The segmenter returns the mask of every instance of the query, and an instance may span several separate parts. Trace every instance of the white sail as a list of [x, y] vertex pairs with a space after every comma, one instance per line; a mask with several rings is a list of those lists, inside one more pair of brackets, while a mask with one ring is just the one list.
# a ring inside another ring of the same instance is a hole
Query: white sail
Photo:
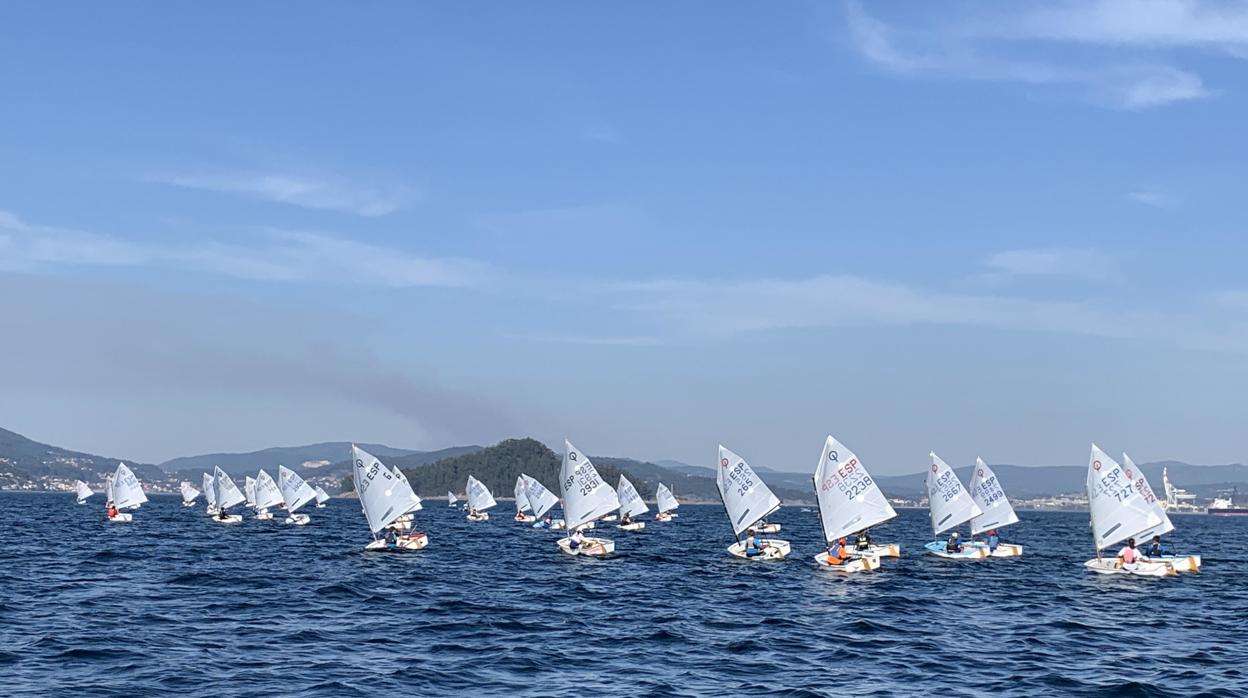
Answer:
[[814, 480], [821, 521], [825, 540], [830, 542], [894, 518], [896, 513], [865, 467], [854, 453], [829, 434], [814, 474]]
[[205, 472], [202, 478], [202, 486], [206, 502], [209, 507], [215, 507], [217, 502], [215, 484], [213, 475]]
[[214, 482], [216, 501], [219, 508], [224, 509], [243, 503], [245, 499], [242, 493], [232, 479], [218, 465], [214, 470]]
[[458, 499], [453, 492], [448, 491], [447, 496], [448, 501], [448, 505], [453, 506], [458, 500]]
[[148, 500], [139, 481], [130, 469], [123, 462], [119, 464], [111, 480], [112, 492], [112, 501], [118, 510], [137, 507]]
[[391, 468], [392, 471], [399, 483], [400, 489], [406, 488], [406, 491], [410, 493], [410, 500], [407, 508], [404, 513], [411, 513], [423, 509], [423, 504], [421, 498], [414, 493], [414, 489], [410, 485], [410, 483], [400, 468]]
[[331, 499], [330, 495], [319, 485], [314, 488], [316, 499], [317, 504], [323, 504]]
[[559, 498], [533, 477], [522, 474], [525, 484], [525, 495], [534, 516], [541, 517], [559, 502]]
[[111, 503], [113, 502], [113, 476], [106, 477], [105, 485], [106, 493], [106, 502]]
[[258, 473], [256, 480], [256, 494], [255, 509], [260, 510], [274, 508], [284, 502], [279, 486], [273, 478], [265, 471], [261, 469]]
[[957, 477], [952, 468], [935, 454], [930, 452], [931, 466], [927, 473], [927, 490], [929, 501], [929, 511], [934, 535], [958, 526], [983, 513]]
[[993, 471], [982, 459], [977, 457], [975, 471], [971, 479], [969, 487], [973, 500], [983, 513], [971, 519], [971, 532], [973, 536], [994, 529], [1017, 523], [1019, 519]]
[[657, 508], [660, 513], [668, 512], [674, 510], [679, 507], [679, 504], [669, 488], [660, 482], [656, 491], [656, 500]]
[[1160, 517], [1160, 523], [1151, 528], [1135, 534], [1141, 544], [1155, 536], [1164, 535], [1174, 530], [1174, 526], [1169, 517], [1161, 501], [1157, 498], [1141, 468], [1137, 466], [1124, 451], [1122, 463], [1126, 477], [1132, 482], [1135, 489], [1144, 499], [1150, 503], [1154, 511]]
[[1134, 486], [1122, 467], [1094, 444], [1092, 444], [1087, 476], [1087, 484], [1091, 519], [1095, 544], [1098, 550], [1136, 536], [1161, 524], [1161, 520], [1151, 505]]
[[479, 512], [484, 511], [495, 506], [496, 502], [492, 494], [487, 487], [473, 476], [470, 475], [467, 480], [466, 491], [467, 500], [469, 509]]
[[298, 474], [282, 465], [279, 465], [279, 474], [278, 483], [288, 514], [292, 514], [305, 505], [315, 499], [316, 495], [314, 490]]
[[522, 474], [519, 475], [515, 484], [514, 491], [515, 502], [517, 513], [520, 514], [532, 508], [525, 493], [526, 489], [525, 476]]
[[779, 508], [781, 502], [758, 476], [745, 460], [720, 444], [718, 451], [717, 485], [734, 532], [734, 537]]
[[352, 450], [353, 474], [354, 485], [371, 531], [375, 534], [420, 503], [419, 498], [414, 494], [406, 480], [399, 477], [379, 460], [365, 451], [353, 445]]
[[619, 508], [620, 503], [614, 490], [602, 479], [589, 458], [577, 450], [569, 441], [565, 440], [565, 452], [561, 468], [560, 487], [563, 497], [566, 526], [568, 530], [572, 531]]
[[184, 481], [180, 485], [180, 491], [184, 502], [188, 503], [192, 502], [200, 495], [200, 491], [195, 488], [190, 482]]
[[621, 473], [617, 492], [620, 503], [620, 512], [622, 516], [633, 517], [647, 513], [649, 509], [635, 486]]
[[254, 507], [256, 500], [256, 480], [249, 476], [245, 476], [245, 484], [243, 489], [246, 503], [249, 506]]
[[77, 500], [80, 502], [85, 501], [95, 494], [85, 482], [78, 480], [76, 483], [76, 488]]

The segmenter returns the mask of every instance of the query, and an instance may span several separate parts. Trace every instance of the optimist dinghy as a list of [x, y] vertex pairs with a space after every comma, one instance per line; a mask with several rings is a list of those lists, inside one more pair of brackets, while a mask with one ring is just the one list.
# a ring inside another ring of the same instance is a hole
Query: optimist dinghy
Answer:
[[77, 480], [75, 485], [77, 501], [77, 505], [85, 505], [88, 499], [95, 494], [86, 483], [80, 480]]
[[206, 507], [206, 512], [211, 516], [215, 516], [217, 512], [215, 485], [214, 479], [212, 474], [205, 472], [202, 477], [202, 484]]
[[455, 508], [456, 503], [458, 500], [453, 492], [448, 491], [447, 495], [448, 503], [449, 508]]
[[[830, 435], [826, 439], [813, 479], [821, 524], [825, 541], [830, 545], [853, 534], [894, 518], [896, 513], [863, 466], [856, 455]], [[850, 551], [857, 557], [841, 564], [834, 564], [831, 555], [826, 551], [815, 556], [816, 562], [823, 568], [849, 573], [879, 569], [880, 554], [876, 549], [893, 552], [896, 546], [874, 545], [862, 551]]]
[[[1165, 508], [1155, 494], [1142, 470], [1138, 468], [1128, 455], [1123, 452], [1123, 464], [1124, 474], [1131, 480], [1136, 491], [1150, 503], [1154, 512], [1160, 517], [1161, 523], [1152, 528], [1137, 534], [1135, 538], [1142, 549], [1147, 547], [1152, 538], [1170, 533], [1175, 528]], [[1154, 562], [1166, 562], [1177, 572], [1200, 572], [1201, 557], [1197, 555], [1184, 555], [1164, 554], [1156, 556], [1150, 556], [1146, 554], [1143, 559]]]
[[316, 508], [325, 508], [327, 502], [331, 499], [327, 492], [319, 485], [314, 488], [316, 499]]
[[188, 481], [182, 481], [180, 485], [180, 490], [182, 497], [182, 507], [193, 507], [195, 503], [195, 499], [199, 497], [201, 493]]
[[621, 505], [620, 511], [621, 517], [621, 523], [617, 525], [618, 529], [631, 532], [643, 530], [646, 522], [633, 520], [638, 516], [647, 513], [649, 509], [640, 494], [632, 483], [621, 473], [617, 495]]
[[278, 483], [287, 514], [284, 523], [292, 525], [307, 525], [310, 521], [310, 517], [306, 514], [297, 513], [300, 508], [315, 500], [316, 492], [299, 474], [279, 464], [279, 476]]
[[489, 521], [488, 509], [496, 506], [496, 502], [488, 487], [471, 475], [468, 478], [466, 487], [468, 515], [467, 520], [473, 522]]
[[536, 516], [528, 512], [532, 508], [526, 496], [526, 487], [525, 476], [522, 472], [517, 478], [514, 489], [514, 494], [516, 509], [514, 520], [519, 523], [526, 523], [530, 524], [536, 522]]
[[660, 482], [656, 491], [656, 503], [658, 511], [655, 517], [656, 522], [669, 522], [673, 519], [679, 516], [674, 512], [679, 506], [679, 504], [669, 488]]
[[112, 523], [132, 522], [132, 514], [124, 512], [128, 509], [137, 509], [143, 503], [148, 501], [141, 484], [131, 470], [124, 463], [120, 463], [107, 484], [109, 503], [117, 510], [117, 514], [108, 518]]
[[279, 486], [267, 472], [262, 469], [258, 473], [256, 480], [256, 501], [255, 505], [256, 511], [255, 520], [273, 520], [272, 509], [280, 507], [284, 502]]
[[392, 527], [386, 537], [378, 538], [377, 533], [389, 527], [401, 517], [422, 509], [421, 499], [412, 491], [410, 484], [402, 474], [393, 471], [367, 452], [352, 445], [353, 478], [354, 486], [374, 540], [365, 546], [365, 551], [409, 551], [423, 549], [429, 544], [427, 535], [420, 533], [399, 534]]
[[990, 549], [987, 542], [975, 541], [975, 536], [1017, 523], [1019, 520], [994, 472], [982, 459], [977, 457], [975, 470], [969, 487], [973, 500], [983, 513], [970, 519], [972, 539], [968, 545], [988, 549], [990, 557], [1017, 557], [1023, 554], [1023, 546], [1016, 544], [998, 543], [995, 549]]
[[1133, 479], [1122, 467], [1094, 444], [1092, 444], [1087, 477], [1087, 483], [1091, 521], [1097, 557], [1084, 563], [1086, 568], [1099, 574], [1131, 574], [1139, 576], [1170, 576], [1178, 574], [1169, 563], [1162, 561], [1146, 561], [1142, 559], [1129, 563], [1119, 557], [1105, 558], [1100, 555], [1102, 549], [1149, 531], [1163, 525], [1161, 518], [1142, 492], [1136, 489]]
[[727, 549], [730, 554], [739, 558], [751, 560], [779, 560], [787, 557], [791, 549], [789, 542], [781, 539], [763, 539], [753, 536], [742, 541], [739, 537], [757, 522], [779, 509], [781, 502], [757, 475], [745, 460], [720, 444], [718, 452], [717, 486], [734, 535], [738, 540]]
[[565, 451], [561, 467], [560, 488], [563, 495], [566, 528], [574, 534], [556, 541], [560, 550], [568, 555], [600, 557], [614, 553], [615, 542], [606, 538], [582, 536], [580, 532], [595, 520], [619, 508], [620, 503], [616, 493], [600, 476], [590, 459], [565, 440]]
[[557, 496], [532, 477], [523, 473], [519, 476], [525, 484], [524, 496], [531, 510], [535, 520], [533, 524], [533, 528], [547, 528], [553, 530], [565, 528], [563, 519], [554, 519], [548, 524], [543, 518], [559, 501]]
[[[926, 484], [933, 535], [938, 536], [946, 530], [953, 529], [983, 513], [957, 477], [952, 468], [935, 454], [930, 452], [931, 465], [927, 473]], [[960, 550], [950, 551], [945, 541], [936, 540], [923, 546], [929, 553], [943, 558], [959, 560], [974, 560], [985, 559], [988, 555], [987, 548], [968, 545], [959, 545]]]
[[228, 508], [245, 502], [245, 497], [234, 482], [218, 465], [214, 470], [213, 481], [217, 513], [213, 518], [215, 522], [226, 524], [238, 523], [242, 521], [242, 515], [228, 514]]

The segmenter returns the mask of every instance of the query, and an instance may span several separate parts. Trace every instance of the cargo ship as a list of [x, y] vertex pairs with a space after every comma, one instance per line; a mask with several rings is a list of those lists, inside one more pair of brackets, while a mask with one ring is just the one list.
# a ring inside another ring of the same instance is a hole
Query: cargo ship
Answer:
[[1215, 498], [1207, 509], [1207, 513], [1211, 515], [1224, 516], [1248, 516], [1248, 504], [1241, 500], [1238, 496], [1237, 488], [1234, 488], [1229, 498]]

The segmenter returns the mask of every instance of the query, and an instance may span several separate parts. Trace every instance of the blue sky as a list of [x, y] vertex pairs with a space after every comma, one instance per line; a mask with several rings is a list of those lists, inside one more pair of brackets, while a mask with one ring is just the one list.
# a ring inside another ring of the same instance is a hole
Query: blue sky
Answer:
[[1248, 191], [1248, 3], [1103, 0], [1065, 3], [680, 3], [676, 4], [240, 3], [231, 10], [180, 2], [83, 5], [73, 14], [35, 1], [0, 6], [0, 318], [0, 425], [58, 445], [152, 461], [188, 453], [343, 439], [432, 448], [529, 434], [557, 446], [565, 436], [592, 453], [709, 463], [721, 441], [755, 463], [800, 471], [814, 466], [825, 434], [833, 433], [881, 473], [918, 471], [932, 448], [950, 462], [1082, 463], [1090, 440], [1142, 460], [1248, 461], [1244, 397], [1248, 379]]

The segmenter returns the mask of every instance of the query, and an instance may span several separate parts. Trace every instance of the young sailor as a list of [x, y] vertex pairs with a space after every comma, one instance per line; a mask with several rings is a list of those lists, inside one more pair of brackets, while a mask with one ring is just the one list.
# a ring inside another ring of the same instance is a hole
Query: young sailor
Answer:
[[962, 546], [959, 540], [959, 535], [955, 530], [949, 538], [946, 545], [946, 552], [951, 553], [958, 553], [962, 552]]
[[827, 562], [829, 565], [836, 566], [842, 565], [849, 561], [851, 555], [846, 545], [846, 538], [842, 537], [838, 541], [836, 545], [828, 545], [827, 550], [828, 555]]
[[746, 546], [744, 551], [747, 557], [751, 557], [764, 554], [764, 547], [762, 541], [761, 536], [756, 533], [747, 538]]
[[1159, 535], [1155, 535], [1147, 548], [1146, 547], [1145, 554], [1149, 557], [1158, 557], [1170, 555], [1172, 554], [1169, 548], [1168, 548], [1163, 544]]
[[569, 549], [576, 550], [584, 543], [584, 538], [579, 528], [570, 536], [569, 543]]
[[990, 554], [995, 552], [1000, 542], [996, 529], [990, 529], [988, 532], [987, 543]]
[[115, 518], [119, 514], [118, 510], [112, 501], [107, 502], [107, 515], [109, 519]]
[[1119, 551], [1118, 557], [1121, 562], [1124, 569], [1133, 569], [1140, 558], [1140, 553], [1136, 548], [1136, 544], [1134, 538], [1129, 538], [1126, 542], [1125, 546]]
[[856, 533], [855, 542], [855, 549], [858, 551], [865, 551], [870, 549], [872, 545], [871, 539], [867, 530], [865, 529]]

